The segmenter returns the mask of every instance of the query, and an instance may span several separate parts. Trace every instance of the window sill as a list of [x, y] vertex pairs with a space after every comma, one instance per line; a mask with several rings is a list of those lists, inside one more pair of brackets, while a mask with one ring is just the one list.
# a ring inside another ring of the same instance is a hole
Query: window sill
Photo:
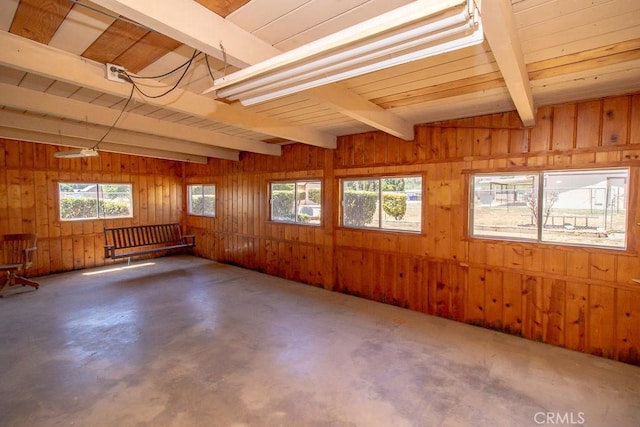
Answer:
[[386, 229], [366, 227], [339, 226], [335, 228], [340, 231], [364, 231], [378, 233], [396, 233], [402, 235], [413, 235], [417, 236], [426, 237], [426, 234], [422, 231], [404, 230]]
[[468, 236], [465, 240], [469, 242], [478, 242], [499, 243], [523, 246], [529, 246], [541, 249], [559, 249], [574, 250], [588, 252], [594, 252], [617, 255], [633, 256], [637, 256], [638, 252], [631, 248], [621, 248], [598, 246], [589, 246], [577, 244], [566, 244], [554, 242], [543, 242], [523, 240], [503, 239], [492, 237]]
[[321, 227], [323, 223], [308, 223], [294, 222], [280, 221], [272, 220], [268, 220], [266, 223], [276, 225], [274, 224], [280, 225], [293, 226], [314, 227]]

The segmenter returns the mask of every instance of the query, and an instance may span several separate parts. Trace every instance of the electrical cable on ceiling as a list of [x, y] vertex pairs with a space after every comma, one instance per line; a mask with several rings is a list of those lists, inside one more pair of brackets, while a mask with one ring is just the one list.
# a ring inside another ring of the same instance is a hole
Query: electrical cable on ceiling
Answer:
[[122, 116], [126, 109], [132, 99], [134, 92], [134, 85], [132, 85], [131, 90], [131, 91], [126, 102], [124, 106], [121, 110], [119, 114], [116, 119], [107, 131], [100, 139], [91, 149], [92, 150], [98, 150], [99, 146], [114, 128]]
[[199, 51], [195, 50], [191, 58], [188, 62], [182, 74], [178, 80], [171, 88], [160, 94], [156, 95], [151, 95], [146, 93], [135, 83], [134, 79], [138, 78], [137, 76], [129, 74], [125, 69], [124, 74], [126, 77], [132, 84], [135, 89], [144, 97], [152, 99], [156, 99], [164, 96], [170, 93], [175, 90], [184, 78], [190, 67], [193, 61], [199, 53]]
[[205, 54], [205, 60], [208, 72], [213, 82], [215, 83], [215, 78], [212, 72], [210, 64], [208, 59], [209, 55]]
[[[128, 73], [128, 77], [131, 79], [158, 79], [166, 77], [176, 72], [182, 68], [191, 64], [194, 59], [200, 56], [203, 52], [198, 51], [194, 57], [177, 66], [171, 70], [159, 75], [151, 76], [141, 76], [137, 74]], [[210, 55], [204, 54], [207, 70], [211, 78], [215, 83], [215, 76], [213, 75], [212, 68], [210, 64], [208, 59]]]
[[130, 73], [127, 75], [131, 78], [142, 79], [157, 79], [161, 78], [166, 77], [176, 72], [182, 68], [190, 64], [193, 60], [193, 59], [201, 54], [201, 52], [197, 51], [196, 50], [197, 54], [195, 56], [190, 59], [189, 59], [180, 65], [169, 71], [165, 73], [153, 76], [141, 76], [136, 74], [132, 74]]
[[[88, 9], [113, 19], [130, 24], [149, 31], [158, 32], [153, 29], [124, 17], [118, 15], [114, 15], [89, 4], [82, 3], [77, 0], [69, 0], [73, 3], [77, 5]], [[145, 76], [129, 75], [130, 78], [147, 79], [157, 79], [165, 77], [179, 70], [183, 67], [192, 62], [193, 58], [186, 61], [177, 67], [165, 73], [154, 76]], [[209, 74], [214, 82], [215, 80], [208, 61], [207, 55], [205, 53], [205, 57]], [[226, 55], [223, 50], [225, 56], [225, 76], [226, 74]], [[224, 48], [220, 45], [222, 49]]]

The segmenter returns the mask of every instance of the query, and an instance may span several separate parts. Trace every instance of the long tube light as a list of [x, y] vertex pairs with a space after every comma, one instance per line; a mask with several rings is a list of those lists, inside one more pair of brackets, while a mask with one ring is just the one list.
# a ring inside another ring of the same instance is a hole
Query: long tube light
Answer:
[[332, 64], [346, 68], [354, 63], [364, 62], [368, 59], [383, 56], [386, 50], [392, 48], [397, 51], [402, 50], [406, 44], [422, 36], [433, 37], [436, 32], [455, 26], [465, 25], [469, 19], [467, 10], [440, 20], [432, 25], [423, 25], [403, 31], [399, 31], [363, 41], [353, 45], [347, 49], [338, 51], [327, 56], [316, 56], [300, 62], [295, 68], [286, 68], [276, 74], [267, 74], [263, 76], [256, 76], [244, 82], [239, 82], [225, 88], [223, 82], [217, 83], [222, 87], [218, 93], [224, 97], [231, 96], [238, 92], [242, 92], [261, 87], [267, 84], [287, 79], [287, 83], [291, 83], [290, 79], [299, 77], [308, 71], [314, 71], [319, 74], [323, 73], [322, 69]]
[[293, 66], [298, 62], [317, 55], [327, 55], [331, 49], [345, 48], [352, 44], [403, 26], [425, 19], [454, 8], [458, 8], [466, 4], [468, 0], [418, 0], [358, 24], [276, 56], [216, 80], [215, 85], [203, 93], [205, 93], [287, 66]]
[[418, 0], [412, 3], [318, 40], [216, 80], [213, 86], [203, 93], [215, 91], [218, 97], [233, 100], [239, 99], [243, 105], [252, 105], [312, 88], [446, 52], [481, 43], [484, 38], [478, 12], [472, 0]]
[[[289, 86], [279, 90], [275, 90], [261, 95], [259, 94], [238, 98], [244, 106], [250, 106], [285, 96], [294, 94], [309, 89], [349, 78], [354, 77], [393, 66], [393, 62], [398, 62], [392, 60], [378, 63], [326, 77], [321, 79], [306, 82], [293, 86]], [[417, 59], [423, 59], [427, 57], [474, 45], [478, 43], [475, 39], [462, 45], [457, 39], [455, 43], [451, 42], [446, 44], [449, 48], [442, 47], [446, 45], [440, 45], [420, 51], [420, 55]], [[412, 61], [413, 59], [404, 56], [397, 59], [401, 60], [400, 64]]]
[[[442, 33], [442, 37], [428, 39], [433, 42], [441, 41], [437, 44], [428, 44], [421, 49], [398, 55], [394, 55], [400, 48], [389, 48], [370, 55], [364, 55], [353, 60], [323, 67], [319, 63], [315, 70], [286, 79], [287, 86], [283, 88], [281, 83], [261, 86], [254, 90], [239, 91], [244, 105], [252, 105], [270, 98], [273, 99], [278, 97], [334, 82], [376, 71], [452, 50], [476, 43], [476, 37], [468, 37], [461, 39], [454, 39], [447, 42], [440, 42], [447, 36], [452, 36], [466, 31], [466, 28], [455, 28]], [[218, 95], [232, 100], [239, 99], [238, 92], [235, 87], [219, 90]]]

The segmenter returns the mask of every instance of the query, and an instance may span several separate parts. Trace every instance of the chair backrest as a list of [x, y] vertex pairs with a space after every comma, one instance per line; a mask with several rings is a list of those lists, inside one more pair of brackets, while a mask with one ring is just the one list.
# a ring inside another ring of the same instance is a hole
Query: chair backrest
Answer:
[[31, 264], [31, 252], [36, 249], [37, 234], [25, 233], [23, 234], [9, 234], [0, 236], [0, 251], [1, 257], [0, 262], [4, 264], [23, 264], [24, 269], [28, 268]]

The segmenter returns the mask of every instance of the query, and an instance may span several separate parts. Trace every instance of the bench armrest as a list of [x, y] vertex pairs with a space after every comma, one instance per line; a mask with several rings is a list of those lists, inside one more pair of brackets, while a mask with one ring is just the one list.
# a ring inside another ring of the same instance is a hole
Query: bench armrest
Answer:
[[184, 244], [189, 244], [193, 246], [195, 246], [195, 235], [184, 235], [182, 236]]
[[113, 255], [115, 255], [115, 246], [113, 245], [104, 245], [105, 256], [105, 260], [107, 258], [112, 258]]

